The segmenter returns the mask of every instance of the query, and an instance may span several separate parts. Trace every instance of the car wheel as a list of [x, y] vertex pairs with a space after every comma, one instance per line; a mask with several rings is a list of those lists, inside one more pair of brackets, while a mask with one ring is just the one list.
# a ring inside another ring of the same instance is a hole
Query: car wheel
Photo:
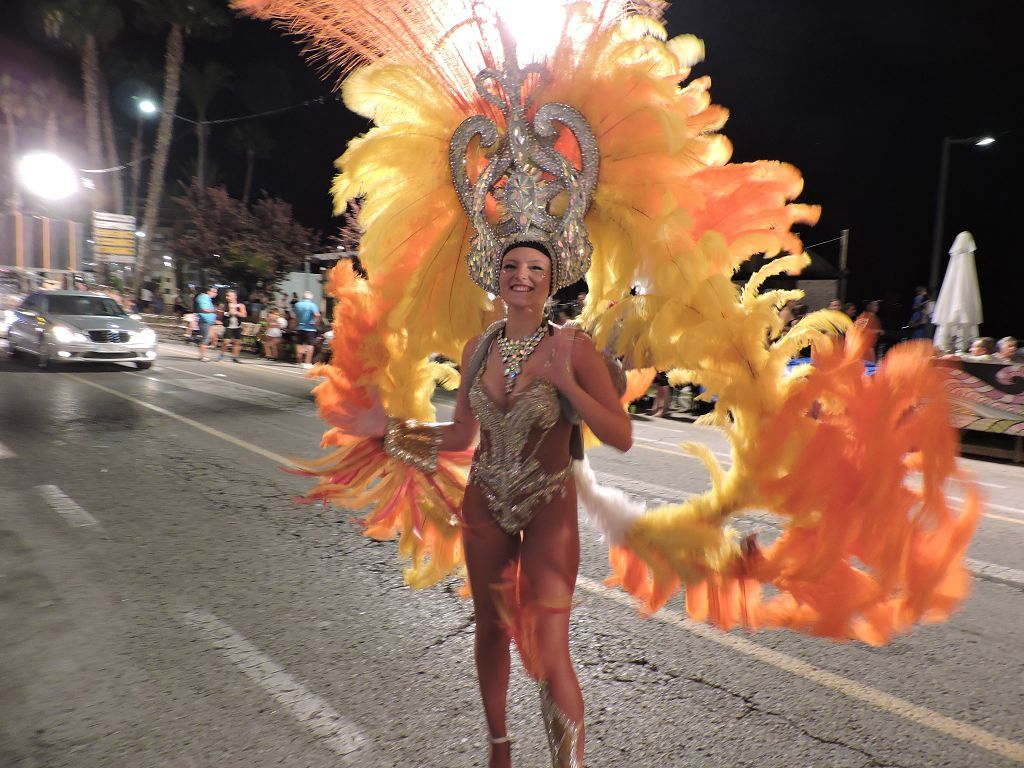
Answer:
[[151, 361], [142, 361], [134, 363], [138, 370], [147, 370], [151, 368], [153, 364]]
[[15, 359], [19, 356], [19, 351], [14, 344], [12, 339], [8, 338], [7, 356], [11, 359]]

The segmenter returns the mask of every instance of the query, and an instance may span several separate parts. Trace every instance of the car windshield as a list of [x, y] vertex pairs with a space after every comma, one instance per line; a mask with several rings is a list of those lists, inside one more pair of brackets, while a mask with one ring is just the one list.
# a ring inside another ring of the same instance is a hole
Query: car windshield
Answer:
[[61, 315], [81, 315], [119, 317], [123, 317], [127, 314], [114, 300], [102, 297], [85, 296], [56, 295], [47, 297], [47, 308], [49, 313]]

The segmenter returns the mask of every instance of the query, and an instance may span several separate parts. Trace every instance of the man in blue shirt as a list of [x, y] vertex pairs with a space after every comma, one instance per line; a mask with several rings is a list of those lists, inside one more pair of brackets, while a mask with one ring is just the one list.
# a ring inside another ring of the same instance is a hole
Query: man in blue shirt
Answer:
[[312, 292], [306, 290], [302, 300], [297, 302], [294, 306], [296, 325], [297, 342], [296, 346], [297, 360], [302, 368], [311, 368], [315, 342], [319, 323], [321, 317], [318, 305], [312, 300], [313, 296]]
[[213, 301], [217, 294], [217, 288], [212, 286], [203, 293], [197, 295], [194, 308], [199, 326], [199, 341], [200, 361], [205, 362], [209, 360], [206, 354], [210, 330], [216, 320], [216, 314]]

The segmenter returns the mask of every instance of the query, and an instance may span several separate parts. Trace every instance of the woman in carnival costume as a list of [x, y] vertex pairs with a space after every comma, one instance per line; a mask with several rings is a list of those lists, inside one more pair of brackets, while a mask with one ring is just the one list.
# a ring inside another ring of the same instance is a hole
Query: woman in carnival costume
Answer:
[[[553, 766], [583, 765], [583, 703], [568, 654], [569, 611], [579, 558], [575, 497], [610, 542], [611, 578], [653, 612], [685, 586], [687, 612], [720, 627], [782, 627], [829, 638], [880, 644], [917, 622], [944, 620], [967, 593], [963, 555], [980, 511], [974, 486], [958, 473], [947, 402], [925, 345], [900, 345], [867, 377], [861, 359], [866, 340], [840, 312], [812, 312], [780, 336], [778, 309], [800, 292], [758, 290], [771, 275], [799, 270], [808, 260], [791, 226], [816, 221], [817, 208], [792, 203], [803, 183], [796, 169], [778, 162], [729, 163], [730, 144], [719, 132], [728, 114], [710, 102], [707, 77], [687, 81], [704, 48], [693, 36], [668, 39], [659, 17], [664, 3], [609, 0], [544, 4], [560, 13], [545, 51], [520, 58], [507, 19], [516, 3], [484, 0], [234, 0], [235, 7], [306, 37], [313, 52], [341, 70], [344, 102], [376, 125], [345, 150], [333, 190], [337, 211], [362, 198], [360, 254], [373, 280], [360, 280], [342, 266], [332, 272], [331, 289], [338, 300], [331, 366], [319, 366], [318, 407], [332, 427], [323, 438], [331, 453], [305, 470], [320, 480], [308, 496], [351, 509], [371, 508], [363, 523], [367, 536], [398, 539], [409, 585], [424, 588], [452, 574], [467, 575], [477, 617], [476, 656], [494, 767], [512, 764], [504, 715], [511, 637], [539, 687]], [[704, 445], [683, 446], [707, 465], [712, 489], [683, 503], [648, 509], [596, 483], [582, 452], [584, 442], [603, 441], [624, 451], [632, 441], [624, 404], [648, 387], [657, 369], [701, 385], [716, 407], [704, 420], [722, 427], [732, 444], [732, 465], [725, 470]], [[542, 311], [549, 294], [585, 276], [589, 291], [580, 331], [548, 324]], [[782, 533], [765, 549], [745, 545], [727, 522], [750, 509], [775, 514]], [[436, 424], [430, 398], [437, 383], [458, 389], [455, 422]], [[620, 399], [598, 348], [636, 362]], [[758, 252], [772, 258], [739, 292], [729, 280], [737, 265]], [[952, 478], [964, 484], [967, 501], [959, 514], [948, 506], [943, 487]], [[814, 365], [786, 373], [786, 362], [807, 345], [814, 349]], [[494, 323], [494, 295], [507, 307], [505, 321]], [[461, 372], [434, 359], [461, 359]]]

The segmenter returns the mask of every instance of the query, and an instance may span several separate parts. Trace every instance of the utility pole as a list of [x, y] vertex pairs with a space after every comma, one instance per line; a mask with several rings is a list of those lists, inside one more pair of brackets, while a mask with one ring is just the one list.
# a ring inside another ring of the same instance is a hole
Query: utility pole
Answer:
[[997, 141], [991, 136], [977, 136], [962, 138], [952, 138], [947, 136], [943, 138], [940, 159], [938, 186], [936, 197], [936, 208], [931, 259], [931, 264], [928, 287], [931, 294], [936, 294], [939, 287], [942, 258], [942, 238], [944, 229], [950, 156], [950, 147], [954, 144], [965, 144], [970, 143], [980, 147], [988, 146]]
[[942, 237], [944, 225], [948, 176], [950, 144], [954, 141], [948, 137], [944, 137], [942, 143], [939, 171], [939, 178], [937, 192], [930, 274], [928, 287], [930, 293], [934, 294], [938, 289], [942, 244]]
[[846, 303], [848, 253], [849, 237], [849, 229], [844, 229], [841, 231], [840, 242], [839, 271], [840, 272], [839, 283], [839, 297], [842, 302]]

